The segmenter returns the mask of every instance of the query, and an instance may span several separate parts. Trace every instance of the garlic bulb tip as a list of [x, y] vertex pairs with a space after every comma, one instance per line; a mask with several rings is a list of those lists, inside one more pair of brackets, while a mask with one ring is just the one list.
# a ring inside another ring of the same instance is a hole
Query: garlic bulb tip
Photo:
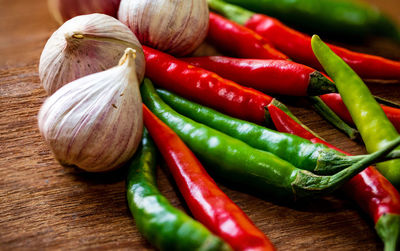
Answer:
[[120, 59], [119, 64], [119, 65], [123, 65], [127, 60], [129, 66], [131, 63], [135, 63], [136, 54], [136, 50], [135, 50], [131, 48], [127, 48], [124, 53], [123, 57]]

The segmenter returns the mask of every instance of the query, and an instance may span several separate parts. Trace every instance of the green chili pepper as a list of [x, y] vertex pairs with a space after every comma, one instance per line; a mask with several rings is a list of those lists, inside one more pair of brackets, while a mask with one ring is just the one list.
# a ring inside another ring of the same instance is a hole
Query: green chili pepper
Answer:
[[[340, 94], [354, 121], [366, 146], [368, 152], [375, 152], [383, 148], [391, 141], [399, 136], [398, 132], [390, 121], [389, 121], [381, 107], [376, 101], [368, 88], [357, 74], [339, 57], [325, 44], [321, 40], [318, 36], [314, 35], [311, 42], [313, 50], [319, 61], [329, 75], [335, 82]], [[400, 160], [394, 160], [377, 164], [378, 170], [390, 181], [396, 186], [400, 188]]]
[[157, 188], [155, 178], [156, 156], [156, 149], [146, 129], [143, 135], [141, 149], [137, 152], [130, 165], [127, 181], [127, 198], [129, 207], [139, 230], [154, 246], [161, 250], [232, 250], [229, 246], [219, 238], [213, 234], [200, 223], [191, 218], [183, 212], [173, 207]]
[[318, 176], [308, 171], [296, 168], [295, 166], [271, 153], [256, 149], [237, 139], [231, 137], [216, 130], [194, 121], [181, 115], [165, 104], [157, 94], [150, 80], [146, 79], [141, 87], [142, 98], [147, 107], [158, 117], [180, 136], [183, 141], [190, 147], [193, 152], [210, 166], [215, 174], [231, 182], [253, 189], [259, 193], [265, 193], [280, 199], [287, 198], [295, 199], [325, 194], [336, 189], [366, 167], [388, 153], [400, 143], [400, 137], [396, 138], [384, 151], [377, 152], [349, 167], [333, 175], [327, 176]]
[[[322, 144], [315, 144], [301, 137], [285, 133], [280, 133], [250, 122], [234, 118], [198, 104], [190, 101], [168, 91], [158, 89], [156, 93], [170, 106], [180, 114], [240, 140], [257, 149], [273, 153], [280, 158], [285, 160], [297, 167], [306, 170], [319, 174], [329, 174], [337, 172], [356, 163], [362, 159], [367, 157], [366, 155], [352, 156], [345, 155]], [[394, 152], [387, 157], [391, 158], [397, 158], [398, 154]]]
[[253, 11], [266, 14], [277, 18], [284, 22], [289, 23], [297, 27], [315, 32], [337, 35], [343, 35], [355, 37], [363, 37], [371, 35], [380, 35], [390, 37], [400, 41], [399, 31], [395, 23], [375, 7], [358, 1], [340, 0], [224, 0], [224, 1], [238, 5]]

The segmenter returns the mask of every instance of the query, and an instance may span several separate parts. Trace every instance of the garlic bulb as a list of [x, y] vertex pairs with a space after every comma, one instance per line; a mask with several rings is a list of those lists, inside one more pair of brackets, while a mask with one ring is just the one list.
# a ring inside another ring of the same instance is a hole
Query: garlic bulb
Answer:
[[90, 74], [108, 69], [118, 64], [119, 59], [123, 55], [125, 48], [129, 47], [135, 49], [137, 54], [136, 63], [137, 76], [141, 82], [143, 80], [145, 68], [145, 61], [142, 47], [134, 34], [123, 24], [114, 18], [103, 14], [91, 14], [72, 18], [63, 25], [50, 37], [45, 46], [40, 58], [39, 69], [39, 76], [43, 86], [47, 93], [51, 94], [67, 83]]
[[78, 79], [64, 86], [47, 99], [41, 108], [38, 117], [38, 123], [41, 134], [52, 150], [58, 160], [63, 164], [74, 165], [89, 172], [98, 172], [111, 170], [117, 168], [129, 159], [135, 152], [139, 144], [143, 128], [142, 109], [142, 103], [139, 88], [139, 83], [135, 73], [135, 50], [128, 48], [121, 60], [119, 66]]
[[184, 56], [194, 51], [204, 40], [206, 36], [208, 28], [209, 14], [207, 0], [121, 0], [120, 7], [118, 13], [118, 19], [122, 22], [129, 26], [131, 30], [135, 33], [141, 43], [162, 51], [179, 56]]
[[106, 14], [112, 16], [116, 18], [120, 0], [48, 0], [49, 9], [51, 13], [58, 23], [62, 24], [64, 22], [75, 16], [87, 14], [98, 13]]

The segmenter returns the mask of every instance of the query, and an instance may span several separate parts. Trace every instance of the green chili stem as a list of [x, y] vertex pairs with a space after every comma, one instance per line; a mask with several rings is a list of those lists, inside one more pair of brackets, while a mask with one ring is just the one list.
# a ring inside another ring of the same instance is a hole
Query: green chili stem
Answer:
[[218, 0], [208, 0], [208, 4], [211, 9], [216, 11], [222, 14], [229, 19], [239, 24], [244, 25], [255, 13], [234, 5], [228, 4], [222, 1]]
[[315, 96], [330, 93], [337, 93], [338, 91], [335, 85], [328, 79], [319, 72], [317, 71], [316, 71], [310, 74], [310, 80], [309, 85], [307, 89], [307, 94], [310, 96]]
[[277, 107], [283, 111], [290, 117], [299, 124], [305, 129], [317, 138], [322, 139], [317, 133], [313, 132], [310, 128], [305, 125], [292, 113], [291, 112], [284, 104], [275, 99], [273, 99], [271, 103], [272, 104]]
[[351, 127], [347, 124], [322, 101], [320, 97], [314, 96], [310, 96], [312, 97], [308, 97], [317, 113], [319, 114], [341, 131], [345, 133], [349, 138], [353, 140], [357, 138], [358, 134], [359, 134], [357, 130]]
[[396, 108], [400, 108], [400, 104], [397, 103], [377, 96], [374, 96], [375, 100], [379, 103], [383, 105], [384, 105]]
[[365, 158], [353, 165], [333, 175], [329, 176], [323, 176], [311, 175], [308, 171], [304, 171], [300, 172], [296, 179], [292, 184], [293, 189], [295, 193], [298, 197], [305, 197], [309, 195], [311, 190], [312, 191], [317, 194], [320, 193], [326, 193], [334, 190], [342, 185], [364, 169], [372, 164], [380, 161], [380, 160], [394, 149], [400, 145], [400, 137], [398, 137], [391, 142], [382, 149], [369, 155]]

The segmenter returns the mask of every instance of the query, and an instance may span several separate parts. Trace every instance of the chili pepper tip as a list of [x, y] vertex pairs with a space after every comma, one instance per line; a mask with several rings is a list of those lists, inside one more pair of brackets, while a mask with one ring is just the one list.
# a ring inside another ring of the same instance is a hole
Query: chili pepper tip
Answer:
[[384, 243], [384, 250], [387, 251], [395, 251], [398, 243], [398, 241], [400, 234], [400, 215], [394, 214], [384, 214], [386, 215], [382, 215], [378, 221], [375, 226], [376, 231]]

